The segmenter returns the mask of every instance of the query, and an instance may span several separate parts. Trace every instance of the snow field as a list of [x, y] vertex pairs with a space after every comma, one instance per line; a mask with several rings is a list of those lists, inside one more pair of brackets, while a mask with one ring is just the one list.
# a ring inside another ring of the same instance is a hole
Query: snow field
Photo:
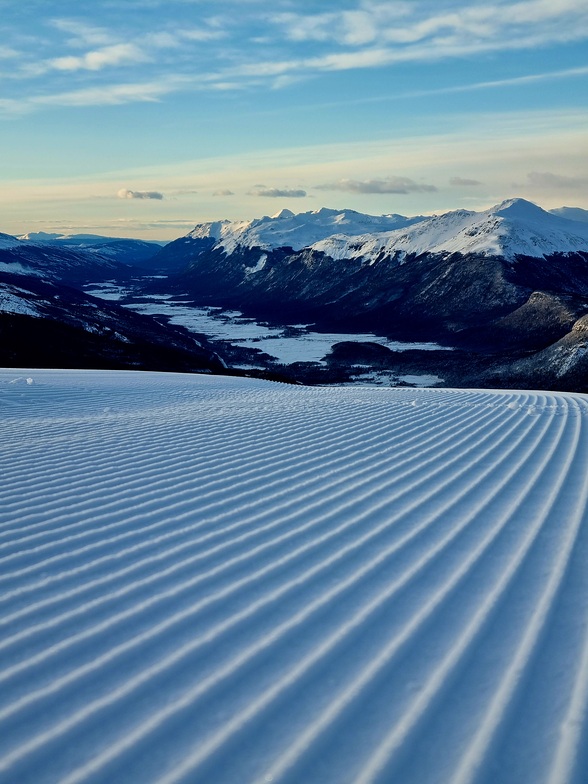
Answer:
[[0, 782], [313, 782], [581, 784], [588, 769], [588, 654], [587, 397], [565, 393], [359, 387], [308, 388], [226, 377], [128, 372], [8, 370], [0, 371], [1, 451], [0, 520]]

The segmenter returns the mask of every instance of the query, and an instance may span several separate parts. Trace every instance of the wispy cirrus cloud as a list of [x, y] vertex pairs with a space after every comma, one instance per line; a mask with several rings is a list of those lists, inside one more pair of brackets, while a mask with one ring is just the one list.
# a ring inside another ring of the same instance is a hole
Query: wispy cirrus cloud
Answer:
[[77, 20], [66, 18], [53, 18], [48, 23], [57, 30], [70, 34], [70, 37], [64, 41], [64, 45], [76, 48], [97, 47], [108, 46], [117, 42], [117, 36], [106, 28], [90, 24]]
[[[226, 31], [216, 24], [211, 27], [203, 26], [181, 27], [177, 25], [169, 25], [167, 29], [142, 32], [123, 30], [116, 32], [69, 19], [51, 20], [51, 26], [58, 30], [70, 34], [60, 45], [62, 51], [56, 56], [38, 60], [28, 58], [22, 64], [16, 76], [23, 78], [40, 76], [51, 71], [69, 73], [87, 71], [96, 71], [121, 66], [130, 67], [153, 62], [153, 71], [162, 74], [169, 71], [168, 64], [163, 61], [158, 53], [164, 50], [175, 50], [188, 49], [195, 44], [216, 41], [226, 36]], [[63, 49], [76, 51], [63, 53]], [[86, 49], [84, 53], [79, 53], [81, 49]]]
[[21, 55], [17, 50], [10, 46], [0, 45], [0, 59], [4, 60], [8, 60], [17, 58]]
[[[380, 2], [365, 0], [354, 9], [335, 12], [307, 14], [299, 12], [277, 13], [269, 16], [271, 21], [286, 39], [294, 43], [321, 44], [321, 53], [297, 61], [283, 60], [283, 72], [295, 69], [310, 71], [348, 70], [386, 66], [404, 62], [426, 62], [451, 58], [462, 58], [478, 54], [506, 50], [528, 49], [551, 44], [584, 40], [588, 38], [588, 6], [584, 0], [521, 0], [514, 2], [499, 0], [479, 5], [463, 0], [453, 3]], [[260, 62], [258, 73], [263, 73], [264, 64]]]
[[482, 43], [492, 41], [499, 47], [509, 41], [514, 44], [523, 42], [526, 37], [539, 35], [547, 40], [566, 38], [570, 40], [586, 37], [586, 29], [580, 31], [575, 25], [587, 19], [588, 11], [584, 0], [520, 0], [516, 2], [505, 0], [476, 4], [464, 1], [448, 4], [443, 3], [389, 2], [365, 0], [352, 9], [342, 9], [334, 12], [308, 13], [293, 12], [272, 14], [269, 19], [292, 41], [308, 41], [331, 42], [340, 46], [359, 46], [379, 44], [410, 45], [426, 41], [433, 46], [450, 42], [463, 45], [466, 40]]
[[180, 30], [176, 33], [179, 38], [187, 41], [202, 42], [217, 41], [227, 37], [228, 35], [227, 31], [223, 29], [199, 28], [192, 28], [194, 29]]
[[349, 179], [342, 179], [334, 182], [322, 184], [315, 186], [318, 190], [324, 190], [341, 191], [359, 194], [406, 194], [418, 192], [435, 192], [438, 190], [436, 186], [417, 182], [407, 177], [397, 176], [391, 176], [385, 178], [361, 180]]
[[179, 89], [178, 79], [170, 80], [164, 79], [160, 81], [139, 83], [107, 84], [102, 86], [85, 88], [47, 95], [33, 96], [21, 104], [22, 110], [33, 109], [38, 106], [92, 106], [119, 105], [127, 103], [144, 102], [157, 102], [164, 96]]
[[[131, 26], [128, 16], [118, 28], [111, 17], [100, 15], [101, 24], [93, 24], [90, 18], [49, 18], [44, 24], [61, 35], [58, 40], [44, 41], [38, 53], [33, 45], [5, 78], [25, 84], [29, 78], [35, 87], [21, 87], [19, 93], [2, 95], [17, 102], [1, 104], [2, 111], [16, 113], [47, 105], [83, 106], [125, 102], [150, 100], [144, 90], [129, 91], [122, 82], [167, 85], [157, 96], [203, 88], [213, 91], [273, 88], [284, 89], [303, 80], [331, 72], [376, 69], [400, 64], [471, 58], [503, 50], [530, 49], [551, 44], [588, 39], [588, 5], [585, 0], [488, 0], [482, 4], [465, 0], [440, 0], [436, 3], [399, 0], [351, 0], [341, 10], [321, 10], [321, 4], [282, 4], [288, 11], [268, 11], [265, 2], [239, 3], [239, 14], [187, 15], [191, 23], [181, 24], [177, 10], [198, 4], [171, 1], [174, 12], [165, 15], [158, 26], [148, 14]], [[580, 75], [582, 67], [548, 74], [536, 74], [468, 85], [441, 86], [430, 93], [470, 90]], [[38, 81], [47, 72], [56, 77], [34, 93]], [[99, 73], [109, 74], [114, 84], [98, 84]], [[236, 8], [236, 2], [222, 2], [223, 9]], [[164, 10], [171, 4], [154, 2], [152, 6]], [[414, 96], [428, 93], [415, 89], [406, 93]], [[7, 56], [19, 55], [8, 47]], [[127, 3], [137, 10], [142, 4]], [[252, 41], [267, 42], [253, 47]]]
[[389, 2], [385, 4], [381, 3], [360, 3], [356, 9], [306, 14], [295, 12], [276, 13], [271, 17], [273, 22], [284, 29], [286, 37], [293, 41], [314, 41], [325, 42], [330, 40], [345, 45], [357, 46], [370, 43], [378, 39], [382, 24], [398, 23], [399, 19], [410, 16], [412, 6], [407, 2]]
[[585, 76], [588, 75], [588, 65], [579, 67], [552, 71], [546, 71], [514, 77], [492, 80], [474, 82], [428, 89], [414, 90], [404, 94], [411, 97], [457, 93], [467, 92], [490, 89], [498, 89], [513, 86], [521, 86]]
[[193, 76], [183, 75], [172, 75], [149, 81], [123, 82], [109, 81], [97, 86], [85, 86], [78, 89], [19, 96], [18, 98], [0, 98], [0, 112], [7, 116], [16, 116], [23, 115], [44, 107], [53, 106], [72, 107], [113, 106], [134, 103], [151, 103], [160, 102], [165, 96], [183, 91], [209, 88], [219, 90], [232, 89], [225, 83], [210, 83], [211, 78], [204, 75]]

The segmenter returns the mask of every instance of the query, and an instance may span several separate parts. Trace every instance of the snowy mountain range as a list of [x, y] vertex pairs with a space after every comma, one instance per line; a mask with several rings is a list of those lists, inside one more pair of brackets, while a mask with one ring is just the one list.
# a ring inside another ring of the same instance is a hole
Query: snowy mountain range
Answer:
[[199, 224], [187, 235], [187, 239], [213, 238], [229, 254], [239, 247], [272, 249], [279, 247], [289, 247], [295, 250], [299, 250], [331, 237], [341, 235], [353, 237], [364, 235], [378, 234], [404, 228], [425, 219], [423, 215], [411, 218], [396, 214], [377, 216], [368, 215], [349, 210], [338, 211], [333, 209], [322, 208], [315, 211], [296, 214], [285, 208], [272, 217], [265, 216], [251, 221], [240, 221], [234, 222], [226, 220]]
[[211, 239], [229, 255], [239, 248], [259, 248], [265, 250], [287, 247], [297, 251], [306, 248], [322, 252], [334, 259], [359, 258], [372, 262], [381, 255], [435, 253], [477, 253], [513, 259], [518, 255], [537, 257], [588, 250], [588, 226], [579, 216], [587, 211], [564, 208], [551, 213], [524, 199], [510, 199], [490, 209], [480, 212], [460, 210], [429, 217], [422, 216], [410, 217], [395, 214], [378, 216], [366, 215], [349, 210], [339, 211], [325, 208], [296, 215], [286, 209], [273, 216], [249, 221], [220, 221], [200, 224], [182, 240], [189, 245], [190, 240]]
[[484, 212], [460, 210], [433, 217], [367, 216], [349, 211], [322, 210], [296, 215], [286, 211], [249, 222], [218, 222], [199, 225], [185, 237], [169, 244], [154, 258], [154, 264], [175, 272], [177, 285], [200, 299], [269, 316], [285, 313], [325, 323], [349, 322], [399, 338], [412, 334], [431, 339], [434, 333], [450, 335], [467, 328], [479, 327], [523, 305], [535, 289], [558, 295], [588, 296], [588, 223], [554, 215], [523, 199], [512, 199]]

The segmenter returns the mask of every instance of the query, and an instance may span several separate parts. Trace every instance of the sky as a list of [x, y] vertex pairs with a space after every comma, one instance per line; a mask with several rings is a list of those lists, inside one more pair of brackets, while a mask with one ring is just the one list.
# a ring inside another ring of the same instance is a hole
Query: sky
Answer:
[[44, 231], [169, 240], [187, 233], [196, 223], [224, 218], [249, 220], [287, 208], [300, 213], [328, 207], [378, 214], [430, 214], [456, 209], [484, 209], [518, 195], [549, 209], [564, 206], [588, 207], [588, 2], [581, 0], [197, 0], [0, 0], [0, 178], [0, 231], [11, 234]]

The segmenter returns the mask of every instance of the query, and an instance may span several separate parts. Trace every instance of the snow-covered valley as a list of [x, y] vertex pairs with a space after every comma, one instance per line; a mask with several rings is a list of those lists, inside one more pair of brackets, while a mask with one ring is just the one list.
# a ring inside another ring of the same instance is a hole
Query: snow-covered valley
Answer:
[[363, 784], [370, 782], [413, 784], [583, 784], [588, 766], [588, 475], [588, 398], [581, 394], [483, 390], [300, 387], [232, 377], [104, 371], [3, 370], [0, 375], [2, 482], [0, 488], [1, 626], [0, 780], [8, 782], [159, 782]]
[[[432, 342], [406, 342], [392, 341], [372, 333], [332, 333], [316, 332], [306, 324], [289, 325], [277, 327], [243, 315], [238, 311], [227, 311], [219, 307], [201, 307], [187, 299], [177, 299], [171, 294], [153, 295], [135, 294], [134, 289], [111, 283], [95, 284], [85, 287], [86, 293], [102, 298], [120, 302], [135, 312], [163, 318], [173, 324], [182, 326], [196, 334], [203, 334], [214, 341], [224, 341], [260, 352], [268, 356], [269, 361], [288, 365], [297, 362], [321, 362], [335, 344], [342, 341], [363, 342], [373, 342], [395, 351], [420, 350], [426, 351], [449, 350], [451, 349]], [[259, 361], [257, 367], [263, 368], [267, 363]]]

